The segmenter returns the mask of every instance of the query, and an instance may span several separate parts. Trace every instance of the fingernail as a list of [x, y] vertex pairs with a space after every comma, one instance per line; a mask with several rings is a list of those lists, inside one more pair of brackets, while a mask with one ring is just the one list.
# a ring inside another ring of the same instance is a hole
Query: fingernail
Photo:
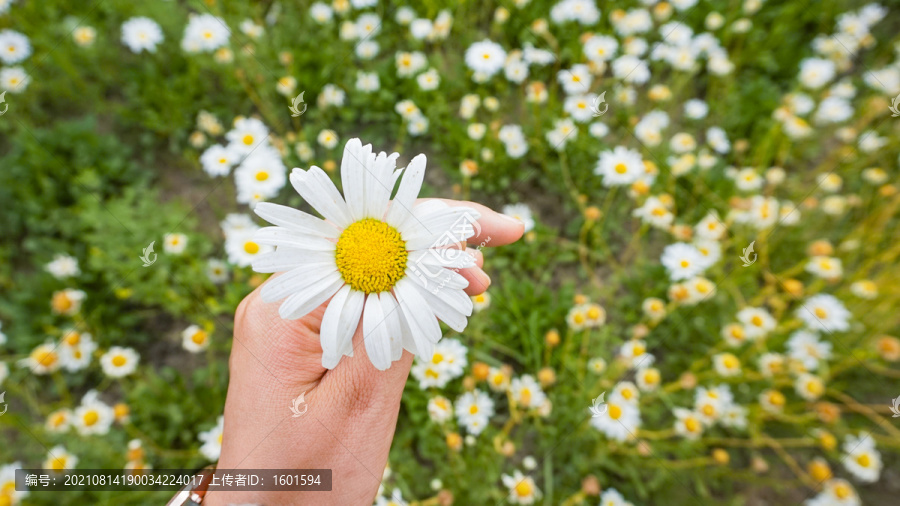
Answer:
[[522, 224], [524, 227], [524, 223], [520, 220], [514, 217], [507, 215], [501, 213], [500, 216], [506, 221], [510, 224]]

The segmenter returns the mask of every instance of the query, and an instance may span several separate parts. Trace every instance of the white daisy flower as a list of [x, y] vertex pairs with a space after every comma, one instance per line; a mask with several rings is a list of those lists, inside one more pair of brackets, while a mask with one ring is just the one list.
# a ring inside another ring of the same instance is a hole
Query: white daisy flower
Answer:
[[48, 455], [42, 464], [42, 468], [58, 472], [73, 469], [76, 467], [79, 460], [78, 457], [70, 453], [61, 445], [57, 445], [48, 451]]
[[183, 38], [181, 44], [182, 49], [189, 53], [206, 52], [211, 52], [227, 44], [230, 37], [230, 30], [222, 18], [207, 13], [205, 14], [195, 15], [190, 18], [184, 32]]
[[116, 346], [112, 346], [106, 353], [101, 356], [100, 361], [103, 371], [106, 375], [112, 378], [118, 378], [126, 376], [132, 373], [136, 370], [140, 358], [135, 349]]
[[875, 447], [874, 439], [868, 433], [862, 432], [858, 436], [848, 435], [842, 447], [846, 455], [842, 459], [845, 468], [859, 480], [866, 483], [873, 483], [877, 481], [880, 475], [883, 466], [881, 455]]
[[127, 46], [132, 52], [137, 54], [146, 51], [151, 53], [155, 52], [158, 44], [162, 42], [164, 38], [163, 33], [158, 23], [151, 19], [146, 17], [134, 17], [126, 21], [121, 28], [123, 44]]
[[197, 353], [209, 347], [209, 334], [203, 329], [196, 325], [191, 325], [182, 332], [182, 345], [185, 350], [192, 353]]
[[200, 160], [203, 170], [209, 175], [214, 177], [227, 175], [238, 158], [234, 151], [220, 145], [214, 145], [210, 147], [201, 155]]
[[765, 308], [747, 307], [739, 311], [736, 316], [739, 322], [743, 324], [747, 337], [753, 339], [764, 337], [770, 332], [775, 329], [777, 322]]
[[475, 72], [491, 77], [503, 68], [506, 60], [507, 54], [503, 47], [487, 38], [471, 45], [466, 51], [465, 56], [465, 62], [467, 66]]
[[49, 341], [36, 347], [30, 352], [29, 356], [19, 361], [20, 366], [29, 368], [34, 375], [45, 375], [56, 371], [61, 367], [61, 362], [57, 346]]
[[611, 397], [607, 404], [607, 409], [601, 416], [593, 416], [590, 420], [591, 425], [611, 439], [619, 441], [624, 441], [632, 439], [641, 424], [640, 411], [637, 404], [628, 402], [623, 399]]
[[203, 444], [200, 446], [200, 453], [210, 461], [217, 461], [221, 453], [224, 427], [224, 416], [218, 416], [217, 425], [207, 431], [200, 432], [198, 437]]
[[28, 37], [21, 33], [10, 29], [0, 30], [0, 59], [4, 64], [11, 65], [22, 61], [28, 58], [32, 53], [32, 48]]
[[[0, 501], [4, 500], [8, 501], [5, 504], [12, 506], [18, 505], [29, 494], [28, 490], [16, 490], [16, 481], [15, 474], [16, 469], [23, 469], [23, 465], [19, 461], [0, 466]], [[0, 1], [0, 14], [3, 11], [2, 6], [4, 2]]]
[[269, 133], [268, 129], [263, 122], [255, 118], [242, 118], [235, 121], [233, 129], [224, 135], [229, 142], [227, 148], [235, 154], [239, 160], [254, 151], [259, 146], [267, 141]]
[[564, 91], [567, 95], [583, 95], [589, 92], [593, 79], [588, 65], [582, 64], [577, 64], [568, 69], [560, 70], [557, 75], [558, 80], [562, 86]]
[[57, 279], [64, 279], [70, 277], [79, 275], [80, 271], [77, 259], [71, 256], [63, 254], [56, 254], [53, 260], [46, 265], [45, 269]]
[[494, 402], [489, 396], [478, 389], [462, 394], [457, 400], [455, 404], [455, 413], [460, 424], [465, 427], [468, 432], [473, 435], [477, 435], [481, 433], [487, 425], [490, 417], [494, 414]]
[[370, 93], [380, 89], [380, 82], [378, 74], [374, 72], [368, 72], [359, 71], [357, 74], [356, 89], [364, 93]]
[[[262, 146], [249, 154], [234, 171], [235, 183], [239, 194], [257, 193], [265, 199], [275, 197], [287, 181], [287, 169], [283, 163], [277, 150], [269, 146]], [[239, 197], [238, 202], [246, 203], [246, 200]]]
[[601, 153], [593, 174], [603, 177], [603, 184], [608, 187], [632, 184], [644, 174], [645, 168], [642, 157], [639, 152], [621, 146], [617, 146], [612, 150], [608, 150]]
[[176, 255], [182, 254], [186, 248], [188, 243], [188, 238], [185, 234], [177, 233], [169, 233], [164, 235], [163, 245], [163, 249], [165, 253]]
[[64, 335], [58, 348], [59, 353], [62, 366], [66, 371], [75, 372], [87, 368], [90, 364], [92, 356], [98, 345], [93, 340], [91, 335], [87, 333], [80, 333], [72, 329]]
[[520, 377], [512, 379], [509, 390], [519, 407], [527, 409], [531, 409], [539, 407], [544, 403], [546, 397], [540, 385], [532, 376], [527, 374]]
[[508, 488], [509, 492], [508, 498], [510, 503], [514, 504], [529, 505], [534, 504], [536, 500], [542, 496], [541, 492], [536, 486], [533, 478], [526, 476], [519, 470], [515, 470], [512, 475], [503, 474], [501, 477], [503, 484]]
[[822, 380], [817, 376], [807, 373], [801, 373], [795, 378], [794, 387], [798, 395], [808, 401], [812, 401], [817, 399], [822, 396], [825, 390], [825, 386]]
[[206, 275], [214, 284], [221, 284], [225, 282], [229, 279], [229, 272], [226, 263], [219, 259], [210, 259], [207, 264]]
[[697, 440], [702, 434], [704, 429], [704, 425], [699, 414], [686, 408], [674, 408], [673, 413], [676, 419], [675, 424], [675, 432], [679, 435], [691, 440]]
[[427, 409], [430, 419], [436, 423], [441, 424], [446, 422], [452, 418], [453, 414], [453, 406], [450, 400], [442, 396], [436, 396], [429, 399]]
[[238, 231], [233, 231], [226, 235], [225, 249], [227, 256], [228, 262], [239, 267], [245, 267], [250, 265], [255, 259], [260, 258], [265, 254], [274, 251], [273, 247], [265, 244], [261, 244], [255, 239], [254, 233], [261, 228], [254, 224], [246, 229]]
[[31, 79], [30, 77], [22, 67], [17, 66], [0, 69], [0, 89], [8, 91], [15, 94], [24, 92], [30, 83]]
[[96, 391], [90, 390], [83, 398], [79, 407], [75, 409], [72, 415], [72, 424], [78, 433], [83, 436], [90, 435], [104, 435], [108, 433], [111, 426], [115, 420], [115, 416], [113, 408], [104, 403], [99, 399]]
[[[341, 356], [353, 354], [352, 338], [361, 315], [367, 355], [378, 370], [385, 370], [407, 350], [429, 361], [441, 336], [438, 318], [457, 331], [463, 331], [474, 306], [463, 290], [468, 284], [462, 276], [450, 269], [474, 266], [474, 257], [463, 251], [446, 248], [463, 241], [475, 233], [472, 221], [480, 216], [466, 207], [450, 207], [438, 200], [415, 204], [425, 172], [425, 155], [416, 156], [408, 165], [394, 200], [389, 199], [400, 172], [394, 170], [398, 154], [373, 153], [371, 145], [363, 146], [357, 138], [346, 144], [340, 170], [346, 201], [323, 170], [315, 166], [307, 171], [295, 169], [289, 178], [299, 194], [324, 216], [324, 220], [284, 206], [262, 203], [254, 211], [275, 226], [257, 231], [256, 242], [278, 247], [277, 251], [253, 262], [256, 272], [289, 272], [263, 285], [262, 300], [272, 302], [287, 298], [278, 311], [284, 319], [299, 319], [331, 298], [323, 317], [321, 332], [324, 367], [335, 368]], [[432, 282], [422, 271], [435, 276]]]
[[841, 479], [830, 479], [824, 483], [823, 489], [819, 494], [805, 502], [805, 506], [861, 506], [862, 503], [856, 491], [848, 481]]
[[788, 349], [788, 355], [793, 359], [800, 361], [806, 370], [813, 371], [817, 369], [820, 361], [830, 359], [832, 351], [832, 344], [826, 341], [820, 341], [818, 335], [812, 332], [805, 330], [798, 330], [792, 334], [786, 345]]
[[809, 327], [814, 330], [820, 330], [826, 332], [845, 331], [849, 329], [849, 321], [851, 314], [839, 300], [833, 296], [828, 294], [818, 294], [806, 299], [796, 311], [796, 315]]
[[524, 224], [524, 233], [530, 232], [534, 228], [535, 222], [532, 216], [531, 210], [527, 204], [520, 203], [518, 204], [508, 204], [503, 207], [502, 212], [505, 215], [516, 219], [520, 221]]
[[713, 356], [713, 362], [716, 372], [721, 376], [728, 377], [737, 375], [741, 373], [741, 364], [739, 359], [734, 355], [730, 353], [721, 353]]
[[310, 7], [310, 16], [317, 24], [324, 24], [330, 22], [333, 17], [333, 9], [328, 5], [321, 2], [315, 2]]
[[691, 278], [703, 272], [704, 258], [695, 246], [683, 242], [679, 242], [667, 246], [663, 251], [660, 261], [667, 270], [672, 281]]
[[625, 499], [623, 495], [614, 488], [605, 488], [599, 499], [600, 499], [598, 506], [633, 506], [633, 504]]

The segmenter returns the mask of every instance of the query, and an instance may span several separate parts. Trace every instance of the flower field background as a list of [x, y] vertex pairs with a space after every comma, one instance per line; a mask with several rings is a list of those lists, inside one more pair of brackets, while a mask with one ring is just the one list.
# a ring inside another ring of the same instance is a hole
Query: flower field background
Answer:
[[265, 277], [249, 265], [266, 250], [251, 237], [264, 223], [251, 210], [261, 200], [311, 210], [286, 182], [290, 168], [322, 167], [336, 183], [345, 141], [356, 136], [377, 151], [400, 152], [399, 168], [420, 152], [429, 158], [423, 196], [477, 201], [525, 221], [527, 234], [515, 245], [482, 249], [492, 283], [462, 333], [445, 326], [433, 361], [415, 360], [377, 504], [812, 504], [890, 504], [900, 492], [900, 407], [900, 218], [900, 14], [891, 2], [718, 0], [377, 2], [65, 1], [0, 0], [0, 247], [0, 412], [0, 504], [162, 504], [172, 492], [27, 493], [11, 483], [14, 468], [197, 469], [218, 460], [235, 308]]

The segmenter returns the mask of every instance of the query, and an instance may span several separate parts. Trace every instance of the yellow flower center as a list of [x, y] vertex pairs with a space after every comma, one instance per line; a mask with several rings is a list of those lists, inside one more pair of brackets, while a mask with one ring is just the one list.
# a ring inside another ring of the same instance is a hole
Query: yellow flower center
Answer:
[[627, 167], [624, 163], [619, 163], [615, 165], [614, 169], [617, 173], [622, 174], [626, 173], [627, 171]]
[[685, 427], [689, 432], [694, 433], [699, 431], [700, 425], [699, 421], [694, 418], [687, 418], [684, 423], [685, 423]]
[[58, 427], [64, 424], [66, 420], [66, 416], [62, 413], [54, 413], [50, 419], [50, 425], [54, 427]]
[[397, 230], [383, 221], [371, 218], [367, 218], [353, 223], [343, 231], [338, 240], [335, 253], [336, 265], [343, 278], [353, 289], [367, 293], [377, 293], [391, 290], [398, 281], [404, 277], [408, 258], [405, 242]]
[[714, 415], [715, 413], [715, 407], [710, 404], [707, 404], [703, 406], [701, 410], [704, 415], [710, 417]]
[[623, 412], [622, 413], [622, 408], [614, 404], [610, 404], [608, 413], [609, 413], [610, 418], [614, 420], [618, 420], [622, 416]]
[[95, 411], [89, 411], [83, 415], [83, 419], [84, 425], [90, 427], [97, 423], [99, 419], [99, 414]]
[[79, 344], [80, 340], [80, 334], [76, 332], [71, 332], [73, 333], [68, 334], [65, 339], [66, 344], [70, 345], [71, 346], [75, 346]]
[[868, 454], [862, 454], [856, 457], [856, 459], [857, 463], [861, 466], [866, 468], [870, 467], [871, 463], [871, 460]]
[[426, 369], [425, 374], [426, 377], [437, 379], [439, 376], [438, 372], [433, 369], [428, 368], [430, 369]]
[[841, 483], [834, 487], [834, 495], [840, 499], [845, 499], [851, 496], [851, 491], [849, 486], [845, 484]]
[[121, 355], [116, 355], [111, 360], [112, 364], [116, 367], [120, 367], [124, 366], [127, 362], [127, 358], [125, 356]]
[[260, 248], [258, 244], [255, 242], [251, 241], [247, 241], [244, 245], [244, 249], [246, 253], [251, 254], [256, 254], [258, 253]]
[[31, 356], [32, 360], [41, 366], [47, 367], [51, 367], [56, 364], [58, 357], [56, 353], [52, 350], [49, 350], [45, 348], [40, 348], [32, 352]]
[[196, 332], [191, 336], [191, 340], [196, 344], [201, 345], [206, 341], [207, 337], [207, 333], [201, 330]]
[[478, 413], [479, 409], [478, 406], [473, 404], [469, 409], [470, 414], [474, 414]]
[[680, 264], [682, 268], [686, 268], [690, 266], [690, 262], [687, 260], [682, 260], [680, 263]]
[[254, 141], [254, 137], [249, 134], [247, 134], [243, 137], [242, 142], [246, 145], [252, 145]]
[[530, 497], [532, 494], [532, 486], [526, 479], [515, 486], [515, 490], [516, 494], [520, 497]]
[[776, 391], [774, 391], [769, 394], [769, 401], [772, 405], [777, 406], [783, 406], [785, 403], [785, 399], [784, 395]]
[[734, 369], [739, 366], [739, 362], [737, 358], [729, 354], [724, 357], [723, 362], [723, 366], [727, 369]]
[[54, 470], [64, 470], [66, 466], [67, 457], [62, 457], [60, 458], [55, 458], [51, 460], [50, 464], [50, 468]]
[[532, 397], [530, 389], [526, 388], [523, 388], [520, 393], [520, 399], [523, 405], [530, 405], [531, 403], [531, 397]]
[[814, 312], [817, 318], [822, 319], [826, 318], [827, 316], [827, 311], [821, 308], [816, 308]]
[[433, 356], [432, 361], [434, 364], [438, 364], [442, 362], [444, 359], [443, 354], [435, 352]]
[[258, 181], [263, 182], [261, 181], [266, 181], [269, 177], [268, 173], [264, 171], [260, 171], [256, 173], [255, 179]]
[[762, 326], [763, 322], [762, 318], [759, 316], [753, 316], [751, 319], [752, 324], [758, 327]]

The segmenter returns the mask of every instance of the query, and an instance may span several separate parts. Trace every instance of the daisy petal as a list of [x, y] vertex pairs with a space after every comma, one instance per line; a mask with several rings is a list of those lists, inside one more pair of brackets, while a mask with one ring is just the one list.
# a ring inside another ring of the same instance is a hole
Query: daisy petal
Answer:
[[344, 285], [332, 298], [325, 310], [320, 328], [320, 338], [323, 351], [322, 362], [323, 366], [329, 369], [333, 369], [341, 358], [340, 347], [344, 334], [350, 329], [355, 330], [355, 326], [358, 322], [358, 314], [352, 325], [348, 323], [350, 318], [341, 318], [345, 316], [344, 310], [347, 299], [351, 291], [350, 285]]
[[284, 246], [301, 250], [314, 251], [334, 251], [336, 242], [325, 238], [298, 232], [280, 227], [265, 227], [256, 231], [254, 235], [254, 240], [260, 244], [278, 246]]
[[259, 202], [254, 209], [254, 212], [269, 223], [302, 233], [311, 235], [315, 235], [328, 238], [337, 238], [340, 234], [340, 230], [321, 219], [299, 210], [284, 206], [267, 202]]
[[362, 146], [361, 141], [357, 138], [349, 140], [345, 146], [341, 163], [341, 178], [344, 196], [352, 220], [356, 221], [364, 218], [365, 186], [365, 163], [369, 156], [372, 149], [371, 145]]
[[322, 304], [330, 298], [340, 289], [344, 282], [340, 274], [335, 271], [316, 282], [309, 285], [305, 288], [296, 292], [285, 300], [279, 308], [279, 313], [283, 319], [297, 319], [301, 318]]
[[366, 300], [363, 316], [363, 338], [367, 354], [375, 368], [383, 371], [390, 367], [391, 359], [391, 344], [380, 298], [374, 294], [370, 294]]
[[[424, 297], [436, 316], [438, 318], [454, 330], [461, 333], [465, 328], [467, 324], [467, 316], [453, 307], [433, 292], [419, 287], [419, 293]], [[444, 290], [438, 290], [439, 293]]]
[[401, 279], [394, 287], [398, 302], [412, 332], [420, 356], [428, 360], [431, 356], [423, 357], [425, 353], [433, 353], [433, 344], [440, 340], [442, 335], [437, 319], [431, 309], [420, 296], [414, 282], [406, 279]]
[[424, 177], [426, 165], [426, 159], [425, 155], [421, 154], [414, 158], [408, 165], [406, 169], [397, 192], [386, 215], [385, 221], [392, 224], [398, 230], [402, 228], [406, 220], [411, 216], [415, 201], [419, 194]]
[[295, 189], [303, 198], [307, 202], [328, 220], [341, 228], [346, 228], [352, 221], [346, 203], [326, 173], [320, 168], [313, 166], [307, 171], [295, 168], [290, 175], [290, 180]]
[[391, 345], [391, 361], [395, 361], [401, 359], [403, 348], [403, 333], [401, 325], [401, 315], [397, 301], [390, 292], [384, 292], [380, 294], [381, 303], [385, 316], [385, 320]]
[[338, 273], [336, 266], [332, 263], [311, 263], [300, 266], [270, 280], [264, 284], [260, 294], [264, 302], [274, 302], [280, 300], [296, 291], [300, 289], [304, 289], [317, 282], [318, 282], [334, 273]]
[[282, 246], [276, 250], [268, 253], [264, 253], [252, 260], [252, 267], [254, 271], [262, 273], [271, 273], [288, 271], [301, 266], [312, 262], [319, 263], [326, 263], [334, 260], [334, 253], [327, 251], [306, 251]]

